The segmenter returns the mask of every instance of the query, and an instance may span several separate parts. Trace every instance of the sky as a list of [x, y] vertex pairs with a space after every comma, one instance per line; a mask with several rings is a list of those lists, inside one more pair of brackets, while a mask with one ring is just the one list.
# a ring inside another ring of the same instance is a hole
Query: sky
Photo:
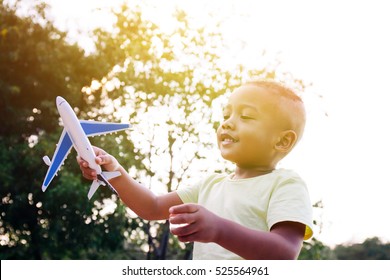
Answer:
[[[390, 119], [389, 100], [390, 48], [389, 31], [390, 21], [386, 1], [373, 0], [341, 1], [278, 0], [274, 1], [237, 0], [215, 1], [198, 0], [166, 1], [149, 0], [150, 7], [149, 16], [154, 16], [163, 24], [171, 18], [171, 11], [176, 5], [184, 9], [199, 24], [212, 24], [218, 18], [224, 19], [223, 33], [226, 40], [231, 43], [232, 51], [227, 58], [232, 62], [252, 63], [261, 51], [265, 50], [268, 58], [280, 61], [280, 70], [292, 73], [294, 77], [310, 84], [303, 96], [307, 111], [308, 119], [304, 137], [295, 150], [282, 162], [281, 167], [294, 169], [306, 180], [313, 203], [321, 199], [325, 208], [314, 213], [324, 224], [316, 233], [318, 239], [330, 246], [342, 243], [355, 243], [376, 236], [390, 242], [390, 224], [388, 216], [390, 212], [390, 184], [387, 178], [390, 154], [388, 123]], [[96, 12], [96, 7], [104, 9], [119, 4], [120, 0], [80, 1], [70, 0], [66, 1], [50, 0], [53, 16], [59, 27], [69, 29], [71, 35], [82, 29], [91, 29], [97, 24], [109, 23], [111, 19], [102, 12]], [[81, 44], [88, 49], [88, 39], [79, 38]], [[245, 42], [246, 52], [240, 52], [241, 43]], [[208, 11], [212, 11], [214, 15], [211, 19]]]

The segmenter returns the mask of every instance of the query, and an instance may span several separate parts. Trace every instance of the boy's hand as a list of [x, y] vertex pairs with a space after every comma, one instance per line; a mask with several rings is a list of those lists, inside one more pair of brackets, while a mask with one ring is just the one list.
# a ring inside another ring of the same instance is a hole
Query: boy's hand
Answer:
[[[120, 166], [117, 160], [112, 156], [103, 150], [97, 147], [93, 146], [94, 152], [96, 156], [95, 160], [97, 164], [101, 165], [105, 171], [116, 171], [118, 170]], [[82, 159], [81, 157], [77, 156], [77, 161], [84, 177], [89, 180], [96, 180], [97, 176], [96, 171], [90, 168], [88, 162]]]
[[171, 233], [177, 235], [180, 241], [185, 242], [214, 242], [217, 238], [219, 229], [218, 225], [219, 217], [205, 208], [197, 204], [193, 204], [183, 204], [171, 207], [169, 210], [170, 214], [169, 220], [171, 224], [188, 224], [186, 225], [175, 228], [171, 228]]

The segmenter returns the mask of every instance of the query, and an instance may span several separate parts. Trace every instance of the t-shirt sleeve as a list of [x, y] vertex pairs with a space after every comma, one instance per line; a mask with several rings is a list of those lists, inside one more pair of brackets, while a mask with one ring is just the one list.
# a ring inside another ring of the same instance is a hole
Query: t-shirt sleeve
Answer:
[[200, 182], [194, 185], [177, 189], [177, 191], [176, 192], [184, 204], [185, 203], [198, 203], [198, 201], [199, 189], [201, 184]]
[[270, 228], [277, 223], [285, 221], [289, 221], [298, 222], [306, 225], [304, 240], [306, 240], [312, 237], [313, 233], [312, 206], [306, 185], [300, 178], [296, 176], [280, 181], [275, 188], [271, 196], [268, 210], [267, 221], [269, 228]]
[[186, 187], [180, 188], [176, 191], [178, 195], [183, 202], [184, 203], [199, 203], [199, 195], [201, 191], [207, 189], [207, 186], [209, 186], [213, 185], [216, 181], [224, 177], [217, 174], [210, 174], [212, 175], [205, 176], [205, 178], [201, 180], [197, 183], [192, 186], [188, 186]]

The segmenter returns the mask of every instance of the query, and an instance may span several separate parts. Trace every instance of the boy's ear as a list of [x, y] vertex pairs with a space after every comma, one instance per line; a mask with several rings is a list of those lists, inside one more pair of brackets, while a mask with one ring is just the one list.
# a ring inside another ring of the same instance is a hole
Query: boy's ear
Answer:
[[275, 149], [279, 151], [284, 153], [288, 153], [293, 147], [295, 144], [297, 140], [297, 135], [295, 131], [291, 130], [285, 130], [287, 131], [283, 131], [280, 136], [277, 143], [275, 145]]

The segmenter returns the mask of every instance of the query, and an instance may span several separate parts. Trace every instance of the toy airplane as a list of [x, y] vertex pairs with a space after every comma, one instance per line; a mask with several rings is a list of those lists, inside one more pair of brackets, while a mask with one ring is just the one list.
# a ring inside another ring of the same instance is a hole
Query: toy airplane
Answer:
[[98, 179], [93, 181], [88, 194], [88, 198], [89, 200], [101, 184], [107, 186], [115, 193], [117, 193], [108, 181], [109, 179], [120, 176], [120, 172], [102, 172], [101, 166], [95, 163], [95, 155], [89, 140], [87, 136], [93, 136], [100, 135], [130, 128], [130, 124], [109, 123], [79, 120], [68, 102], [63, 98], [59, 96], [56, 99], [57, 108], [63, 122], [64, 128], [52, 160], [50, 160], [48, 156], [43, 157], [44, 162], [49, 166], [47, 173], [42, 186], [42, 190], [45, 191], [63, 163], [67, 156], [73, 146], [81, 158], [88, 162], [90, 168], [94, 169], [96, 171]]

